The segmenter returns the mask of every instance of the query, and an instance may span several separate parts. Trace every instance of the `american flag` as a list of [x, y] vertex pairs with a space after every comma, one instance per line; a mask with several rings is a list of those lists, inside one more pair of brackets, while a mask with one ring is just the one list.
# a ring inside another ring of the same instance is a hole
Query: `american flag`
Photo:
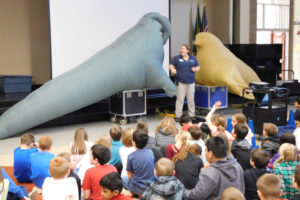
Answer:
[[203, 32], [208, 32], [208, 25], [206, 13], [206, 0], [204, 0], [203, 12], [202, 16], [202, 20]]

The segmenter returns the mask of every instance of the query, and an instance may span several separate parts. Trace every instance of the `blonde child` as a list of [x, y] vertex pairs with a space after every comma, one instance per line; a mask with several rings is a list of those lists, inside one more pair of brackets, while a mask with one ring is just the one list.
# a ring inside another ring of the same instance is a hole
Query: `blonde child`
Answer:
[[40, 194], [41, 192], [40, 188], [42, 188], [44, 181], [46, 177], [50, 177], [49, 170], [49, 164], [51, 160], [51, 159], [55, 157], [55, 155], [49, 152], [51, 148], [52, 144], [52, 140], [51, 137], [47, 136], [43, 136], [39, 139], [38, 143], [39, 151], [35, 153], [31, 154], [30, 159], [31, 168], [32, 172], [31, 179], [36, 186], [38, 187], [37, 190], [38, 190]]
[[132, 139], [132, 135], [134, 131], [135, 130], [131, 128], [127, 128], [123, 133], [121, 139], [124, 146], [119, 149], [119, 153], [121, 158], [123, 168], [121, 174], [121, 176], [127, 176], [127, 172], [126, 169], [127, 165], [127, 161], [128, 155], [135, 151], [136, 150], [134, 146], [133, 147]]
[[95, 144], [101, 144], [109, 148], [110, 150], [111, 146], [111, 138], [109, 136], [105, 135], [100, 135], [96, 141]]
[[289, 144], [290, 143], [285, 143], [281, 145], [279, 150], [280, 156], [275, 162], [274, 165], [274, 173], [278, 175], [280, 177], [282, 184], [282, 188], [281, 186], [283, 193], [282, 198], [285, 198], [290, 199], [296, 194], [298, 194], [298, 192], [293, 186], [293, 173], [295, 168], [297, 164], [300, 164], [299, 159], [298, 153], [295, 145]]
[[[246, 117], [245, 116], [243, 113], [237, 113], [232, 116], [232, 123], [231, 121], [232, 127], [235, 127], [235, 125], [241, 123], [239, 124], [243, 124], [247, 126], [248, 128], [248, 134], [247, 135], [245, 139], [248, 141], [251, 146], [252, 146], [252, 138], [254, 135], [251, 130], [248, 126]], [[233, 135], [233, 132], [232, 133]]]
[[49, 170], [52, 177], [47, 177], [43, 185], [43, 200], [64, 199], [74, 200], [78, 200], [79, 199], [77, 186], [76, 181], [73, 177], [68, 178], [69, 172], [70, 174], [69, 164], [66, 159], [65, 159], [61, 157], [55, 157], [50, 161]]
[[21, 183], [28, 182], [32, 182], [31, 177], [30, 157], [31, 154], [34, 153], [38, 152], [38, 149], [36, 148], [34, 135], [30, 133], [26, 133], [21, 136], [20, 142], [20, 146], [15, 149], [14, 152], [14, 165], [13, 163], [14, 171], [14, 175], [19, 182]]
[[74, 164], [71, 159], [71, 154], [66, 152], [64, 152], [59, 154], [58, 153], [57, 157], [61, 157], [65, 159], [66, 159], [67, 163], [68, 161], [70, 172], [67, 177], [72, 177], [76, 180], [77, 186], [79, 199], [81, 196], [81, 180], [78, 175], [73, 172], [74, 170]]
[[165, 146], [169, 144], [174, 144], [175, 142], [175, 136], [177, 135], [178, 131], [177, 129], [175, 120], [173, 118], [166, 116], [160, 123], [157, 127], [155, 131], [155, 135], [156, 145], [159, 146]]
[[256, 184], [258, 189], [257, 192], [261, 200], [275, 200], [279, 199], [282, 193], [281, 187], [281, 183], [280, 179], [277, 175], [273, 174], [263, 174], [258, 180]]
[[217, 101], [213, 106], [213, 107], [207, 115], [205, 119], [208, 126], [211, 131], [212, 136], [217, 136], [219, 132], [224, 132], [228, 138], [229, 142], [231, 143], [234, 138], [232, 136], [226, 129], [227, 124], [226, 120], [223, 115], [217, 114], [219, 115], [213, 115], [216, 110], [220, 107], [222, 103], [219, 101]]
[[245, 200], [245, 198], [243, 194], [240, 190], [234, 187], [227, 187], [229, 188], [225, 189], [223, 193], [222, 192], [221, 200]]
[[75, 130], [74, 141], [70, 143], [70, 148], [72, 156], [72, 159], [75, 164], [79, 170], [80, 167], [76, 165], [84, 158], [84, 157], [89, 155], [89, 151], [93, 143], [88, 141], [88, 135], [85, 129], [83, 128], [79, 128]]
[[158, 177], [159, 178], [148, 187], [147, 188], [140, 199], [143, 200], [158, 199], [162, 198], [163, 199], [185, 199], [186, 196], [185, 191], [184, 185], [174, 176], [174, 164], [169, 159], [165, 158], [161, 158], [156, 162], [155, 167], [155, 173]]
[[180, 152], [181, 149], [185, 147], [189, 144], [190, 134], [188, 131], [180, 131], [175, 137], [175, 144], [168, 144], [166, 147], [166, 157], [172, 160], [172, 159], [176, 154]]

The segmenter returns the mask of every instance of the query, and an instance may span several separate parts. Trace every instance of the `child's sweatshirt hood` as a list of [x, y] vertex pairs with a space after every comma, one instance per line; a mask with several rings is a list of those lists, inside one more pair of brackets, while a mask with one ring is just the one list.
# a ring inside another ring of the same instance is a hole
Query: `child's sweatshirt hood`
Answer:
[[180, 190], [179, 180], [176, 177], [172, 176], [160, 176], [155, 183], [150, 185], [151, 188], [154, 192], [155, 193], [162, 197], [166, 197], [174, 195]]
[[235, 182], [240, 175], [238, 170], [236, 170], [235, 166], [237, 165], [236, 162], [237, 161], [233, 158], [231, 159], [221, 160], [213, 163], [212, 162], [211, 167], [218, 169], [218, 170], [225, 178], [231, 182]]

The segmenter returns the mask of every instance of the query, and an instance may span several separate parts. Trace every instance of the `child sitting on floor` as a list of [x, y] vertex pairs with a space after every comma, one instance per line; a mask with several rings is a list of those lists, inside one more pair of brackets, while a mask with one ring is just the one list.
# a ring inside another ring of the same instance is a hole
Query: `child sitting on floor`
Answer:
[[153, 182], [155, 180], [154, 171], [154, 156], [152, 151], [144, 147], [146, 146], [148, 138], [148, 134], [144, 131], [138, 131], [136, 130], [133, 134], [133, 143], [136, 149], [133, 153], [129, 154], [127, 162], [127, 166], [126, 168], [128, 176], [122, 177], [124, 187], [132, 193], [141, 196], [147, 187], [149, 182]]
[[296, 194], [299, 194], [297, 190], [293, 187], [293, 173], [295, 168], [297, 164], [300, 164], [299, 159], [298, 152], [295, 145], [294, 145], [287, 143], [283, 143], [285, 144], [281, 145], [279, 150], [280, 156], [275, 162], [274, 165], [274, 173], [278, 175], [281, 180], [282, 184], [282, 188], [283, 194], [281, 198], [285, 198], [290, 199]]
[[166, 157], [172, 160], [172, 159], [176, 154], [180, 152], [180, 150], [189, 144], [190, 134], [189, 132], [185, 131], [180, 131], [175, 137], [175, 144], [168, 144], [166, 148]]
[[49, 170], [52, 177], [47, 177], [44, 182], [43, 187], [43, 200], [64, 199], [73, 200], [77, 200], [79, 199], [77, 186], [76, 181], [72, 176], [68, 178], [69, 172], [70, 174], [69, 164], [65, 158], [61, 157], [55, 157], [50, 161]]
[[277, 175], [273, 174], [263, 174], [258, 180], [256, 184], [258, 189], [257, 191], [258, 195], [261, 200], [276, 200], [280, 198], [282, 193], [281, 187], [281, 183], [280, 179]]
[[231, 121], [232, 127], [236, 127], [234, 126], [239, 123], [246, 125], [248, 127], [248, 131], [247, 136], [245, 138], [249, 143], [252, 147], [252, 137], [254, 137], [254, 135], [251, 130], [248, 126], [246, 117], [245, 116], [243, 113], [237, 113], [232, 116], [232, 123]]
[[110, 136], [112, 140], [111, 143], [111, 149], [110, 147], [111, 154], [111, 158], [109, 162], [110, 165], [114, 165], [117, 169], [119, 174], [121, 174], [122, 170], [122, 164], [119, 152], [119, 149], [124, 146], [122, 143], [121, 138], [122, 134], [122, 130], [120, 126], [116, 125], [110, 129]]
[[31, 168], [32, 172], [31, 178], [33, 182], [37, 187], [36, 189], [41, 193], [41, 189], [43, 185], [44, 181], [46, 177], [50, 177], [49, 168], [49, 164], [51, 160], [51, 159], [55, 157], [55, 155], [49, 152], [51, 148], [52, 144], [52, 140], [51, 137], [47, 136], [43, 136], [38, 140], [38, 145], [39, 151], [35, 153], [31, 154], [30, 159]]
[[102, 191], [99, 183], [103, 176], [112, 172], [117, 172], [117, 170], [115, 166], [109, 165], [108, 164], [111, 154], [109, 148], [105, 146], [100, 144], [97, 144], [92, 146], [90, 153], [90, 161], [94, 166], [94, 167], [87, 169], [83, 180], [82, 187], [84, 195], [84, 199], [101, 199], [101, 193]]
[[268, 152], [271, 156], [272, 157], [277, 153], [280, 145], [279, 143], [280, 141], [278, 134], [278, 129], [276, 125], [272, 123], [264, 123], [263, 126], [263, 133], [264, 139], [262, 140], [261, 147], [262, 148]]
[[169, 144], [174, 144], [175, 142], [175, 136], [177, 135], [178, 131], [177, 129], [175, 120], [173, 118], [166, 116], [160, 123], [157, 127], [155, 131], [155, 135], [156, 145], [159, 146], [165, 146]]
[[269, 154], [264, 150], [260, 148], [256, 148], [258, 149], [254, 149], [251, 151], [250, 162], [253, 168], [248, 169], [244, 171], [245, 191], [245, 196], [247, 200], [259, 199], [257, 192], [257, 188], [256, 183], [258, 178], [264, 174], [267, 173], [266, 167], [270, 159], [269, 158]]
[[232, 143], [231, 152], [234, 157], [244, 170], [251, 168], [250, 162], [251, 146], [247, 140], [245, 139], [248, 133], [248, 128], [246, 125], [242, 124], [237, 124], [234, 126], [233, 133], [233, 137], [235, 138]]
[[31, 154], [34, 153], [38, 152], [38, 149], [36, 148], [34, 135], [30, 133], [26, 133], [21, 136], [20, 145], [20, 147], [17, 147], [14, 151], [14, 165], [13, 163], [14, 169], [14, 175], [19, 182], [21, 183], [28, 182], [32, 182], [31, 177], [30, 157]]
[[[293, 184], [294, 188], [296, 188], [299, 192], [300, 188], [300, 164], [299, 164], [297, 165], [296, 165], [293, 178]], [[300, 200], [300, 194], [298, 194], [294, 196], [293, 199], [294, 200]]]
[[149, 187], [145, 190], [141, 198], [141, 200], [163, 199], [185, 199], [186, 197], [184, 185], [174, 176], [174, 166], [172, 162], [168, 159], [166, 158], [160, 158], [162, 159], [158, 160], [155, 166], [155, 172], [158, 177], [158, 178], [155, 182], [151, 183]]

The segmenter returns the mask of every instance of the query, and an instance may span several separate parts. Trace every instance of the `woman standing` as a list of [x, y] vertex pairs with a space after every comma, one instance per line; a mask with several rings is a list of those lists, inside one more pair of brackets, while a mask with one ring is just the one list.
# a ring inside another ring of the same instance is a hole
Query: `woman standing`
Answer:
[[180, 118], [182, 114], [182, 111], [185, 97], [187, 97], [188, 108], [188, 112], [190, 117], [195, 117], [195, 106], [194, 102], [195, 82], [195, 72], [199, 71], [200, 67], [197, 60], [194, 56], [190, 55], [190, 49], [188, 45], [184, 44], [181, 47], [180, 51], [180, 55], [175, 56], [172, 61], [169, 67], [170, 70], [172, 75], [175, 75], [175, 80], [177, 87], [177, 96], [175, 114], [176, 114], [176, 118]]

